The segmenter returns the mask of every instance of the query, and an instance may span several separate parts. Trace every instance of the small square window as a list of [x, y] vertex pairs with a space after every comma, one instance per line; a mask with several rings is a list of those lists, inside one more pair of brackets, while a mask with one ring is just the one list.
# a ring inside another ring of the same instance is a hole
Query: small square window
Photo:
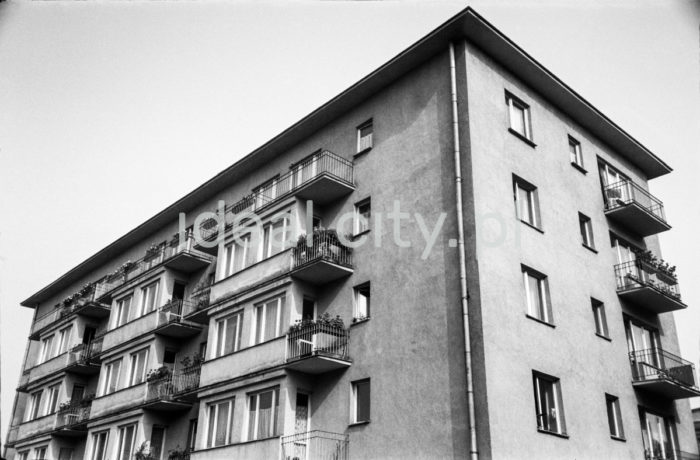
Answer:
[[541, 222], [537, 187], [530, 183], [514, 175], [513, 176], [513, 189], [516, 211], [516, 215], [521, 221], [530, 225], [541, 230]]
[[511, 131], [516, 133], [526, 139], [532, 141], [531, 123], [530, 116], [530, 107], [521, 100], [506, 91], [506, 100], [509, 111], [510, 127]]
[[583, 214], [579, 213], [579, 224], [582, 241], [583, 245], [591, 249], [595, 249], [592, 227], [591, 219]]
[[552, 324], [552, 316], [547, 276], [523, 265], [522, 268], [528, 316], [546, 323]]
[[583, 166], [583, 160], [580, 142], [569, 135], [568, 139], [570, 158], [571, 164], [576, 166], [583, 171], [584, 164]]
[[353, 230], [355, 235], [357, 235], [370, 230], [370, 226], [371, 210], [371, 201], [369, 198], [356, 204], [355, 203], [354, 226]]
[[352, 417], [351, 422], [354, 423], [370, 422], [370, 379], [352, 382]]
[[558, 378], [550, 376], [533, 371], [533, 381], [535, 397], [537, 428], [541, 431], [563, 435], [566, 435], [566, 428], [560, 382]]
[[370, 314], [370, 283], [368, 282], [354, 288], [354, 308], [353, 321], [369, 318]]
[[369, 150], [373, 147], [373, 121], [371, 119], [361, 125], [357, 129], [357, 152], [360, 153]]
[[591, 299], [592, 309], [594, 317], [596, 332], [597, 335], [607, 338], [609, 337], [608, 333], [608, 329], [605, 311], [605, 307], [603, 303], [595, 299]]
[[623, 421], [622, 420], [620, 408], [619, 398], [612, 395], [606, 394], [606, 403], [610, 435], [616, 438], [624, 439]]

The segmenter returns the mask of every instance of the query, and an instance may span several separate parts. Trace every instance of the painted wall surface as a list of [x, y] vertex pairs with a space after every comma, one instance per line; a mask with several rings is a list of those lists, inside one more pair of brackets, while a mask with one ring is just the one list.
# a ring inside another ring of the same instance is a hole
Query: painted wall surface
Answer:
[[[612, 224], [605, 218], [601, 185], [597, 170], [597, 157], [605, 158], [646, 189], [646, 182], [640, 172], [475, 49], [469, 46], [466, 58], [466, 81], [468, 96], [468, 126], [463, 127], [470, 140], [471, 178], [475, 203], [476, 253], [471, 255], [478, 269], [478, 297], [484, 337], [485, 377], [488, 399], [490, 448], [493, 458], [565, 458], [575, 454], [603, 458], [641, 458], [643, 450], [638, 412], [639, 396], [633, 388], [622, 313], [632, 313], [617, 299], [609, 232], [614, 231], [631, 239], [628, 233]], [[569, 439], [537, 432], [532, 374], [533, 369], [560, 378]], [[555, 328], [527, 318], [521, 264], [547, 274]], [[516, 217], [513, 197], [513, 173], [538, 187], [542, 232], [521, 223]], [[508, 132], [509, 122], [505, 91], [510, 92], [530, 105], [534, 148]], [[610, 439], [604, 393], [619, 396], [627, 442]], [[605, 303], [611, 342], [596, 336], [591, 306], [591, 296]], [[578, 211], [591, 218], [597, 253], [582, 246], [578, 220]], [[567, 135], [572, 135], [581, 142], [586, 174], [570, 165]], [[662, 315], [663, 347], [677, 351], [677, 343], [671, 315]], [[681, 444], [694, 453], [698, 450], [685, 440], [686, 416], [679, 414]], [[657, 238], [647, 238], [648, 246], [658, 250]]]

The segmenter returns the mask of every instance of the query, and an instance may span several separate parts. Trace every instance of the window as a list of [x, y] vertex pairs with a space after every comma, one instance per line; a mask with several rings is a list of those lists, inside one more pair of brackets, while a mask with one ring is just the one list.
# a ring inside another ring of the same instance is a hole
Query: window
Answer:
[[166, 430], [164, 426], [158, 425], [153, 425], [152, 428], [150, 442], [150, 459], [155, 460], [161, 460], [162, 456], [165, 439], [165, 434]]
[[144, 349], [134, 353], [130, 354], [130, 377], [129, 386], [137, 385], [145, 381], [146, 367], [147, 360], [148, 354], [148, 349]]
[[73, 460], [73, 457], [74, 449], [70, 448], [66, 448], [62, 447], [61, 449], [60, 447], [59, 453], [58, 460]]
[[289, 232], [289, 218], [286, 216], [276, 216], [278, 217], [271, 222], [264, 225], [263, 230], [262, 259], [263, 260], [279, 253], [283, 251], [288, 244]]
[[92, 434], [92, 450], [90, 460], [105, 460], [106, 456], [109, 433], [109, 430], [96, 433]]
[[53, 348], [54, 336], [45, 337], [42, 341], [41, 363], [47, 361], [53, 358]]
[[559, 378], [552, 377], [533, 371], [533, 379], [536, 409], [537, 428], [542, 431], [565, 435], [566, 429], [563, 406], [560, 384]]
[[249, 428], [248, 433], [248, 440], [264, 439], [278, 435], [277, 424], [277, 417], [279, 401], [279, 389], [276, 388], [256, 393], [249, 395], [249, 399], [248, 424]]
[[643, 441], [645, 449], [645, 458], [656, 459], [668, 459], [675, 458], [675, 452], [678, 447], [678, 443], [676, 429], [674, 419], [670, 417], [664, 417], [647, 411], [642, 409], [640, 412], [640, 419], [642, 427]]
[[354, 223], [353, 230], [355, 235], [368, 231], [370, 229], [371, 205], [371, 201], [369, 198], [356, 204], [355, 203]]
[[582, 241], [583, 245], [591, 249], [595, 249], [592, 227], [591, 219], [583, 214], [579, 213], [579, 224]]
[[128, 322], [130, 318], [130, 313], [132, 298], [131, 294], [117, 301], [117, 304], [115, 312], [115, 328], [120, 326]]
[[47, 391], [46, 407], [44, 415], [49, 415], [55, 413], [57, 408], [61, 384], [55, 384], [57, 385], [50, 386]]
[[619, 398], [608, 394], [605, 394], [609, 427], [611, 436], [617, 438], [624, 439], [624, 434], [620, 409]]
[[282, 327], [285, 316], [285, 296], [283, 295], [255, 306], [254, 312], [255, 316], [255, 325], [254, 344], [258, 344], [272, 339], [282, 334]]
[[293, 184], [292, 185], [293, 187], [297, 187], [316, 177], [318, 173], [318, 168], [322, 155], [321, 151], [317, 151], [291, 166]]
[[357, 153], [363, 152], [372, 148], [373, 144], [373, 121], [371, 119], [361, 125], [357, 129]]
[[32, 460], [45, 460], [46, 458], [47, 447], [45, 446], [41, 446], [43, 447], [38, 447], [34, 449], [34, 459]]
[[117, 390], [121, 364], [121, 359], [108, 363], [105, 367], [105, 378], [103, 383], [102, 394], [104, 395], [109, 394]]
[[277, 198], [278, 194], [278, 176], [253, 189], [253, 193], [255, 196], [255, 208], [258, 209], [273, 201]]
[[243, 311], [240, 311], [217, 321], [216, 334], [216, 340], [215, 357], [223, 356], [239, 350], [240, 346], [243, 317]]
[[40, 390], [35, 392], [30, 395], [30, 402], [27, 414], [26, 421], [29, 421], [38, 418], [40, 413], [41, 403], [42, 398], [43, 390]]
[[68, 351], [70, 345], [70, 341], [72, 326], [68, 326], [59, 332], [59, 337], [58, 350], [57, 355], [63, 354]]
[[187, 442], [186, 447], [188, 451], [195, 451], [195, 444], [198, 425], [198, 419], [194, 419], [190, 419], [188, 429]]
[[141, 314], [144, 315], [154, 310], [156, 305], [159, 283], [160, 282], [154, 282], [145, 287], [141, 289]]
[[516, 215], [521, 221], [539, 229], [541, 225], [537, 187], [518, 177], [513, 174], [513, 188], [516, 211]]
[[546, 276], [526, 266], [522, 266], [528, 315], [538, 320], [548, 323], [552, 323], [552, 317], [547, 278]]
[[354, 310], [353, 319], [359, 320], [369, 318], [370, 314], [370, 282], [354, 287]]
[[569, 135], [568, 139], [570, 158], [571, 164], [579, 167], [579, 169], [583, 170], [583, 159], [581, 149], [581, 143]]
[[510, 130], [527, 139], [528, 140], [532, 141], [532, 137], [530, 119], [530, 107], [522, 101], [511, 94], [506, 92], [506, 101], [508, 105], [510, 122]]
[[594, 317], [596, 334], [602, 337], [607, 338], [609, 337], [606, 316], [605, 311], [605, 307], [603, 303], [595, 299], [591, 299], [592, 309]]
[[352, 382], [352, 401], [351, 422], [354, 423], [370, 422], [370, 379], [360, 381]]
[[235, 398], [227, 400], [213, 403], [208, 406], [208, 420], [207, 443], [207, 447], [216, 447], [232, 443], [233, 419], [234, 408], [235, 402]]
[[640, 250], [626, 241], [612, 234], [611, 235], [611, 244], [615, 257], [617, 264], [621, 264], [630, 262], [634, 262], [636, 259], [636, 251]]
[[136, 423], [131, 425], [123, 426], [119, 428], [118, 439], [117, 460], [131, 460], [134, 448], [136, 429]]
[[244, 235], [237, 235], [232, 242], [225, 246], [224, 252], [225, 260], [225, 266], [224, 277], [227, 277], [241, 270], [253, 262], [251, 254], [255, 252], [251, 250], [251, 234], [248, 233]]
[[27, 450], [28, 451], [19, 452], [18, 455], [17, 460], [28, 460], [29, 456], [29, 451]]

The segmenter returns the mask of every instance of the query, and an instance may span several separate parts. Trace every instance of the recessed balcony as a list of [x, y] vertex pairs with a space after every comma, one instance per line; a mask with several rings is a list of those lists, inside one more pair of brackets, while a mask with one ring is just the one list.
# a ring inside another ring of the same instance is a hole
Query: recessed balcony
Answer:
[[207, 325], [209, 321], [207, 310], [210, 304], [210, 296], [211, 288], [207, 287], [205, 288], [196, 290], [191, 296], [189, 302], [183, 306], [183, 316], [187, 321], [191, 321], [200, 324]]
[[352, 250], [341, 243], [335, 230], [316, 230], [309, 238], [301, 237], [296, 247], [293, 248], [291, 276], [316, 285], [323, 285], [353, 274], [352, 257]]
[[629, 180], [623, 180], [604, 187], [605, 213], [609, 218], [639, 235], [645, 237], [669, 230], [671, 226], [666, 222], [663, 203], [638, 185]]
[[158, 309], [157, 318], [157, 323], [155, 332], [159, 335], [176, 338], [187, 338], [197, 335], [202, 329], [201, 325], [184, 319], [184, 314], [193, 309], [192, 300], [177, 299], [169, 302]]
[[58, 323], [68, 322], [71, 316], [75, 314], [98, 320], [108, 317], [111, 309], [109, 305], [96, 301], [97, 292], [95, 283], [87, 286], [77, 293], [57, 305], [49, 312], [37, 318], [32, 325], [29, 336], [30, 340], [38, 340], [42, 332]]
[[615, 271], [618, 297], [630, 303], [651, 313], [658, 314], [683, 309], [687, 307], [681, 300], [678, 284], [674, 275], [640, 259], [615, 265]]
[[212, 261], [212, 256], [194, 248], [194, 239], [190, 233], [188, 233], [183, 243], [177, 243], [166, 246], [164, 257], [164, 265], [169, 268], [175, 270], [185, 273], [191, 273], [202, 269], [209, 265]]
[[91, 404], [82, 404], [60, 409], [56, 414], [55, 431], [53, 435], [67, 437], [81, 437], [87, 435], [87, 423], [90, 416]]
[[307, 432], [297, 433], [282, 437], [281, 441], [283, 453], [283, 458], [289, 460], [300, 459], [323, 459], [346, 460], [349, 458], [349, 435], [318, 430], [313, 430]]
[[286, 360], [287, 368], [309, 374], [320, 374], [349, 367], [352, 363], [348, 355], [349, 341], [349, 331], [340, 325], [327, 324], [314, 321], [293, 325], [287, 335]]
[[201, 365], [195, 365], [161, 377], [154, 378], [148, 381], [147, 392], [144, 409], [163, 411], [178, 411], [190, 408], [196, 399], [196, 391], [199, 387], [201, 369]]
[[66, 372], [82, 375], [93, 375], [100, 373], [100, 365], [101, 361], [100, 356], [102, 349], [103, 338], [99, 337], [86, 344], [81, 344], [73, 348], [69, 354]]
[[681, 399], [700, 396], [700, 390], [697, 386], [694, 365], [690, 362], [661, 349], [649, 349], [631, 352], [629, 356], [632, 370], [633, 384], [635, 388], [648, 391], [672, 400]]

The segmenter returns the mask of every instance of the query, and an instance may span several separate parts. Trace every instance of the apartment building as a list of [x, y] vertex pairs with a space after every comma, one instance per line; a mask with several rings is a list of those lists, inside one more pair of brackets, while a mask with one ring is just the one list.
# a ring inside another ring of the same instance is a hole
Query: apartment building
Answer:
[[648, 192], [648, 181], [672, 171], [670, 167], [581, 97], [471, 9], [466, 9], [362, 80], [220, 174], [26, 299], [21, 305], [35, 310], [6, 447], [8, 459], [285, 459], [534, 458], [696, 459], [698, 451], [688, 399], [700, 395], [693, 364], [680, 358], [672, 312], [685, 308], [673, 268], [661, 260], [657, 234], [670, 230], [661, 201]]

